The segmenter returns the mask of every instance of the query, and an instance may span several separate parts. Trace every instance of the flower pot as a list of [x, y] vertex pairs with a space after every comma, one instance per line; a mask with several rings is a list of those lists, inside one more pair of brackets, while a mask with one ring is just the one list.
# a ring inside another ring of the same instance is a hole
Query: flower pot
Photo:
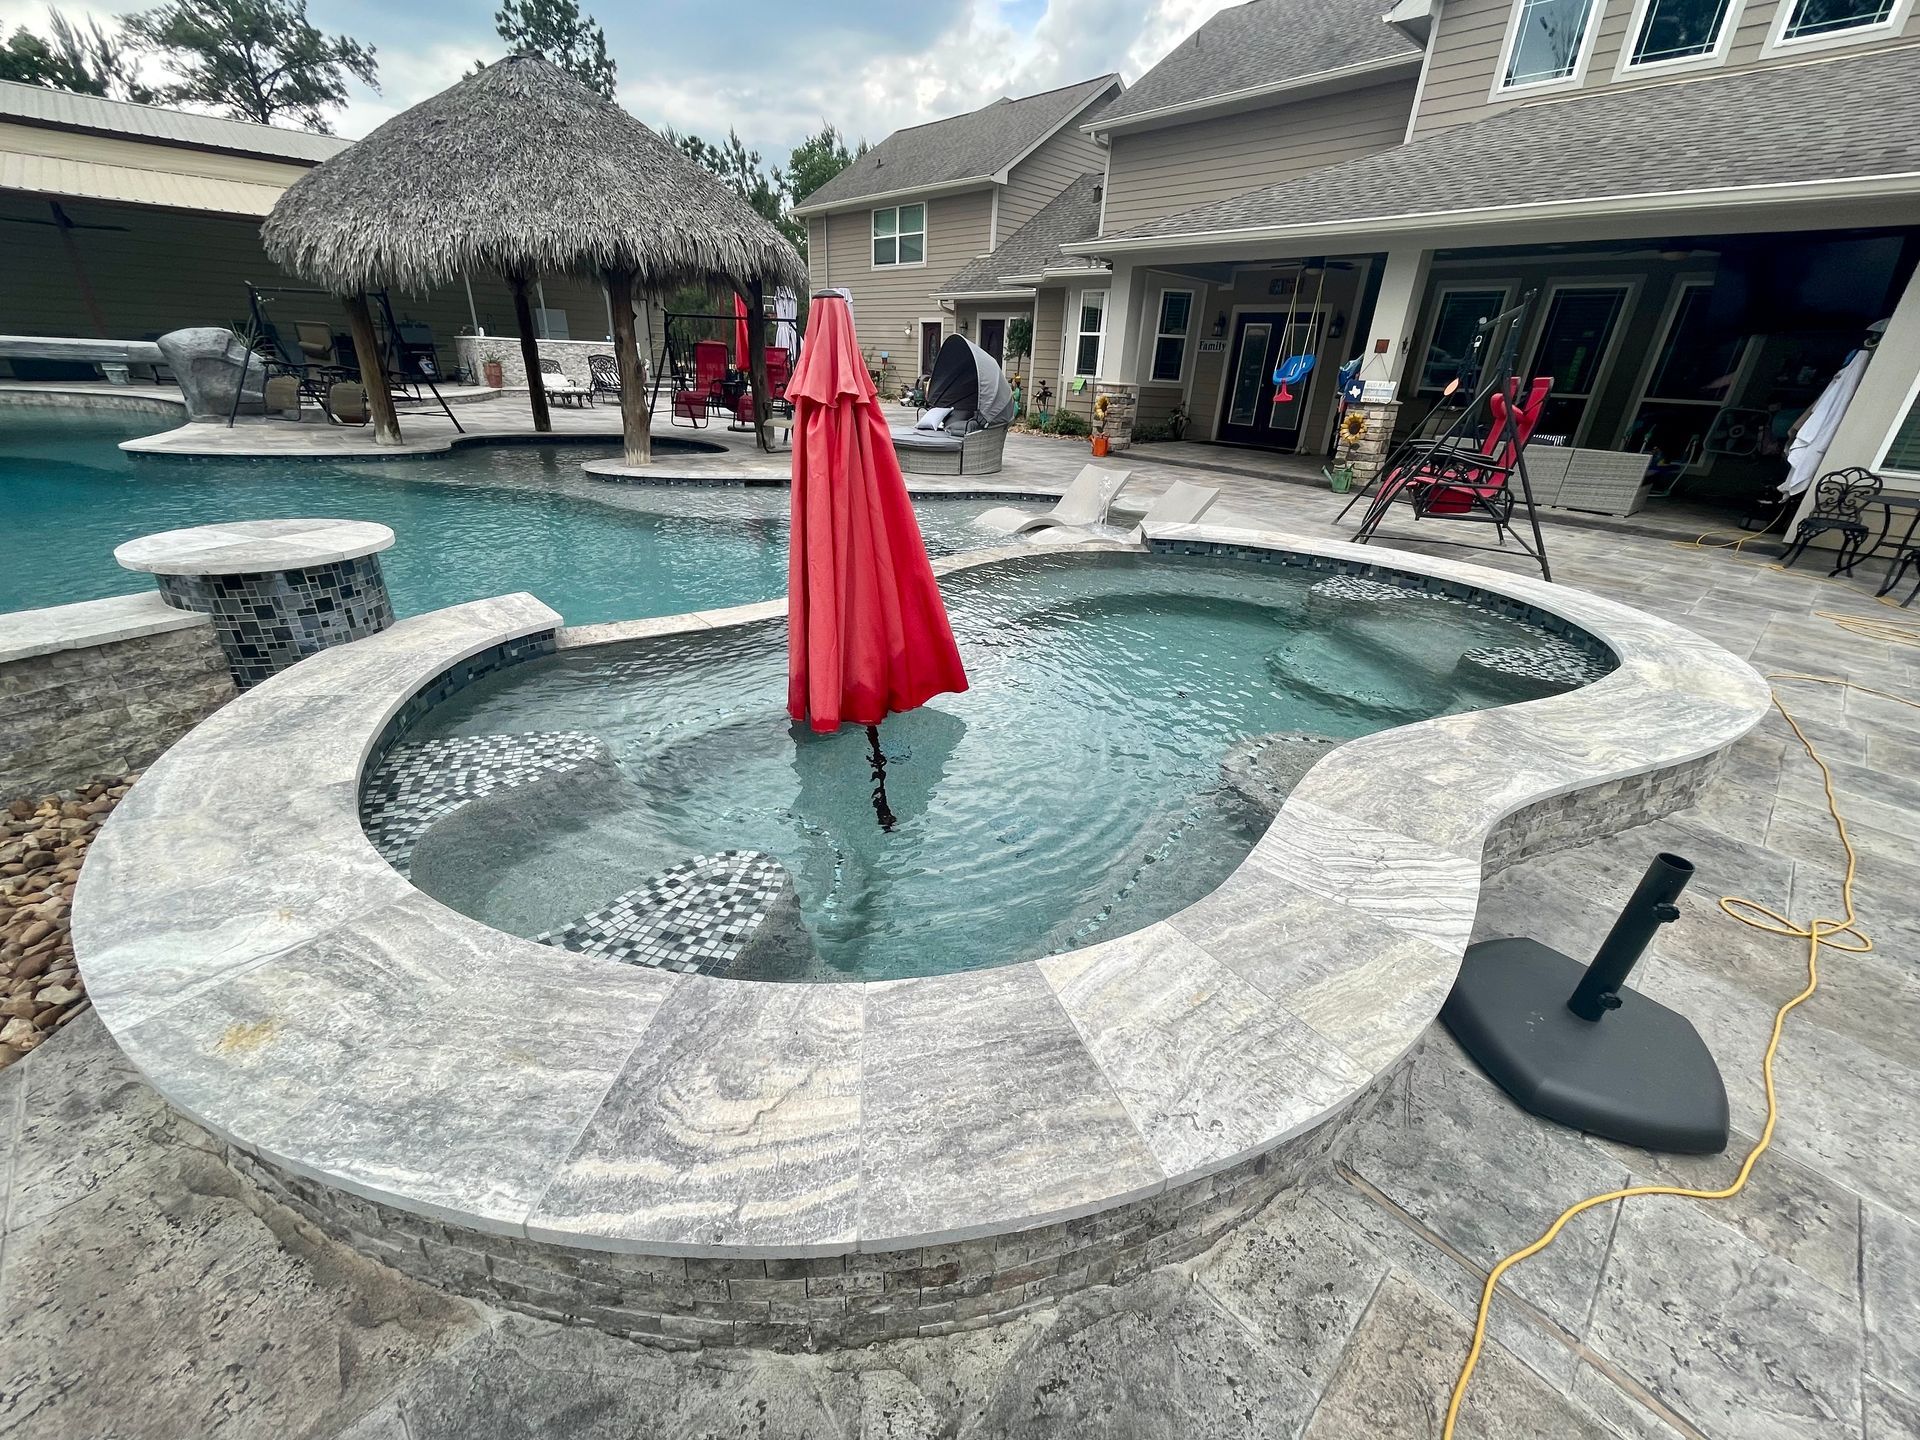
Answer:
[[483, 366], [483, 374], [486, 385], [492, 388], [498, 389], [503, 387], [503, 369], [500, 361], [484, 361]]
[[1104, 434], [1096, 434], [1092, 439], [1091, 454], [1096, 457], [1106, 457], [1109, 453], [1109, 438]]

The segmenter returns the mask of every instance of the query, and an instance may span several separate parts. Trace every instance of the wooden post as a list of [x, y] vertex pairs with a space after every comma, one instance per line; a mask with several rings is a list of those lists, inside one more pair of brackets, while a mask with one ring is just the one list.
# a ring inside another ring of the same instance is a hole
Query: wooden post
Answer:
[[610, 309], [614, 346], [621, 388], [620, 399], [624, 444], [624, 463], [630, 466], [646, 466], [651, 464], [650, 406], [636, 334], [633, 272], [608, 270], [604, 276]]
[[522, 359], [527, 380], [534, 430], [540, 433], [551, 433], [552, 426], [544, 384], [541, 375], [539, 350], [531, 309], [528, 277], [523, 273], [515, 272], [507, 276], [511, 288]]
[[767, 423], [770, 412], [770, 399], [766, 363], [766, 329], [763, 305], [764, 285], [757, 277], [747, 283], [747, 329], [750, 383], [753, 400], [754, 427], [757, 447], [763, 451], [771, 451], [772, 443]]
[[393, 399], [372, 318], [364, 291], [343, 298], [353, 345], [372, 420], [376, 445], [398, 445], [403, 443]]

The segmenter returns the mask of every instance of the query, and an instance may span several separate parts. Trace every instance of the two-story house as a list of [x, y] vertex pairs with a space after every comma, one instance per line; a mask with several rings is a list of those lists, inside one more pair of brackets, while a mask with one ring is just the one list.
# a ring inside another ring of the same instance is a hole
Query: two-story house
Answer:
[[[1332, 446], [1334, 371], [1360, 355], [1364, 378], [1395, 388], [1380, 418], [1403, 429], [1420, 422], [1456, 373], [1480, 320], [1532, 294], [1520, 367], [1555, 380], [1542, 432], [1570, 445], [1651, 455], [1659, 476], [1691, 499], [1745, 504], [1778, 483], [1786, 432], [1880, 319], [1890, 322], [1826, 460], [1920, 478], [1920, 288], [1909, 284], [1920, 252], [1920, 27], [1909, 0], [1406, 0], [1383, 18], [1377, 0], [1256, 0], [1216, 16], [1082, 128], [1104, 146], [1097, 217], [1086, 203], [1037, 261], [1017, 233], [967, 281], [1033, 282], [1043, 322], [1057, 314], [1057, 383], [1132, 393], [1147, 424], [1182, 406], [1191, 438], [1320, 456]], [[1304, 353], [1318, 364], [1279, 400], [1275, 364]]]
[[962, 314], [942, 291], [954, 276], [1019, 230], [1080, 175], [1103, 166], [1103, 152], [1083, 125], [1121, 90], [1119, 76], [1108, 74], [1040, 94], [1001, 99], [972, 112], [892, 133], [794, 208], [807, 221], [810, 276], [814, 288], [837, 287], [850, 291], [857, 325], [870, 362], [885, 373], [890, 389], [928, 370], [943, 338], [958, 331], [1003, 359], [1008, 325], [1015, 317], [1032, 317], [1033, 290], [1002, 286]]

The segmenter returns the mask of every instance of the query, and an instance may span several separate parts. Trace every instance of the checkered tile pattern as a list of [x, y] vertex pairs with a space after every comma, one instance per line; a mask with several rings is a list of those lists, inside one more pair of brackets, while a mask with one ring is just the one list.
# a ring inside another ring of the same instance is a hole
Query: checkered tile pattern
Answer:
[[672, 867], [571, 925], [533, 937], [540, 942], [636, 965], [645, 965], [685, 973], [727, 975], [762, 927], [769, 909], [790, 892], [786, 871], [778, 860], [762, 852], [732, 850], [693, 858]]
[[394, 618], [377, 555], [369, 555], [326, 565], [260, 574], [162, 575], [156, 577], [162, 595], [172, 606], [210, 615], [237, 689], [246, 690], [302, 659], [323, 649], [384, 630]]
[[605, 745], [596, 737], [582, 732], [539, 732], [395, 742], [361, 789], [361, 824], [381, 855], [405, 876], [415, 843], [433, 823], [472, 800], [540, 778], [574, 770], [605, 755]]
[[1424, 599], [1433, 600], [1447, 598], [1430, 592], [1380, 582], [1353, 575], [1338, 575], [1310, 586], [1311, 595], [1338, 599], [1375, 602], [1391, 602]]
[[1463, 657], [1463, 663], [1480, 667], [1506, 675], [1558, 686], [1579, 687], [1600, 679], [1614, 667], [1601, 662], [1581, 648], [1558, 639], [1546, 639], [1536, 646], [1486, 647], [1470, 651]]

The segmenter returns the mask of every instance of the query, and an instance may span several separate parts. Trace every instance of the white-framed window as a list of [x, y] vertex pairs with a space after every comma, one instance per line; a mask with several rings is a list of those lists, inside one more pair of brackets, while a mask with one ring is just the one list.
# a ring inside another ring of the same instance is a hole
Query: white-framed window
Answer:
[[926, 260], [927, 220], [925, 203], [917, 203], [873, 210], [871, 224], [872, 265], [876, 268], [923, 265]]
[[1682, 64], [1720, 57], [1731, 34], [1733, 18], [1739, 7], [1738, 0], [1637, 0], [1629, 26], [1628, 38], [1621, 64], [1621, 73]]
[[1100, 365], [1108, 294], [1106, 290], [1089, 289], [1081, 292], [1074, 335], [1072, 376], [1090, 378], [1097, 377]]
[[1150, 363], [1149, 380], [1156, 383], [1179, 384], [1183, 382], [1194, 307], [1194, 291], [1169, 289], [1161, 291], [1158, 304], [1155, 337]]
[[1577, 82], [1585, 65], [1599, 0], [1517, 0], [1515, 16], [1511, 25], [1500, 70], [1496, 79], [1495, 92], [1565, 82]]
[[1887, 33], [1901, 28], [1911, 8], [1910, 0], [1782, 0], [1774, 31], [1763, 54], [1776, 48], [1817, 49], [1854, 42], [1868, 32]]
[[1483, 286], [1443, 288], [1437, 299], [1433, 319], [1415, 378], [1417, 391], [1439, 393], [1474, 362], [1474, 342], [1482, 322], [1500, 314], [1506, 307], [1511, 288], [1497, 282]]
[[1905, 405], [1887, 436], [1874, 468], [1876, 472], [1920, 477], [1920, 379], [1916, 379], [1907, 396]]

